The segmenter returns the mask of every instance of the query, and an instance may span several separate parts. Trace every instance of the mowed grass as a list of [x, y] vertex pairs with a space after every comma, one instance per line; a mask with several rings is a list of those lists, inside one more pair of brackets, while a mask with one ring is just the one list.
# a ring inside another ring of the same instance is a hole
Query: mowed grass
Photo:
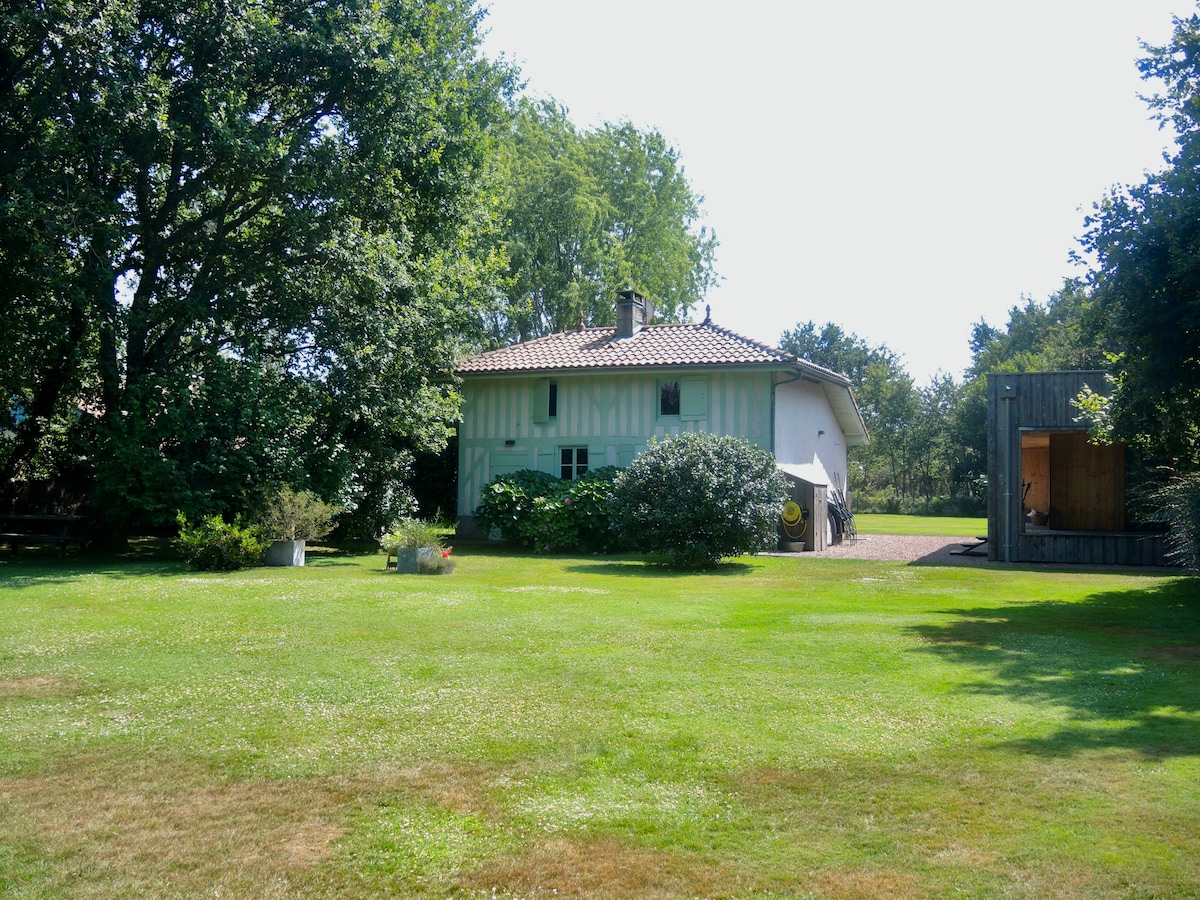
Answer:
[[929, 517], [902, 515], [861, 513], [854, 516], [857, 532], [863, 534], [966, 537], [971, 538], [987, 534], [987, 519], [983, 517]]
[[444, 578], [385, 574], [381, 556], [315, 558], [304, 568], [197, 575], [172, 562], [38, 561], [0, 563], [0, 895], [7, 897], [874, 897], [1183, 897], [1200, 895], [1200, 596], [1195, 579], [1158, 574], [905, 565], [803, 557], [742, 559], [709, 574], [672, 574], [625, 559], [516, 557], [458, 548], [458, 573]]

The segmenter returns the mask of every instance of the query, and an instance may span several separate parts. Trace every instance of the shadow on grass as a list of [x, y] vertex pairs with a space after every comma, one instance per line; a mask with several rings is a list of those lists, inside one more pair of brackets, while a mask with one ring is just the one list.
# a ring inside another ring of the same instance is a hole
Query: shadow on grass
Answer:
[[947, 611], [957, 619], [943, 626], [927, 625], [912, 629], [928, 641], [928, 651], [987, 675], [962, 690], [1067, 709], [1069, 723], [1052, 735], [1011, 741], [1009, 745], [1034, 753], [1064, 755], [1091, 749], [1132, 749], [1155, 757], [1200, 754], [1200, 579], [1181, 577], [1149, 589], [1097, 593], [1080, 602], [1046, 602]]
[[592, 575], [676, 578], [700, 575], [713, 576], [742, 576], [754, 570], [753, 566], [739, 562], [724, 562], [710, 569], [674, 569], [661, 562], [638, 559], [636, 560], [620, 560], [572, 565], [564, 567], [566, 571]]

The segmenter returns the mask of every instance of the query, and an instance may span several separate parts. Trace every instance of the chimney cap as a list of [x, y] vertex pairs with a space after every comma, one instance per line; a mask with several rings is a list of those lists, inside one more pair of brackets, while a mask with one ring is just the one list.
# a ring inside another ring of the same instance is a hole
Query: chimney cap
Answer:
[[645, 299], [633, 286], [628, 286], [621, 290], [617, 291], [617, 295], [622, 301], [631, 302]]

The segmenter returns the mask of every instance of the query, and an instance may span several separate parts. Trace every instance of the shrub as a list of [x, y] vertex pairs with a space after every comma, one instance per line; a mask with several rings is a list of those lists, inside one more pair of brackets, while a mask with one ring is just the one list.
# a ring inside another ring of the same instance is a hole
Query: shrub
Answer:
[[543, 472], [526, 470], [499, 476], [484, 487], [476, 514], [477, 522], [488, 531], [497, 530], [505, 543], [545, 552], [609, 552], [619, 548], [619, 536], [612, 525], [608, 509], [613, 493], [613, 484], [618, 471], [615, 467], [602, 467], [586, 473], [576, 480], [564, 480]]
[[623, 539], [644, 552], [664, 555], [671, 566], [681, 568], [702, 568], [716, 565], [722, 558], [767, 549], [776, 542], [778, 517], [787, 496], [787, 480], [777, 469], [773, 455], [741, 439], [725, 436], [685, 433], [661, 442], [655, 441], [617, 477], [611, 515]]
[[390, 552], [403, 548], [410, 549], [426, 547], [440, 547], [441, 529], [435, 525], [416, 518], [404, 518], [395, 523], [378, 537], [378, 542], [383, 550]]
[[267, 537], [272, 540], [306, 541], [322, 539], [334, 529], [333, 520], [340, 510], [337, 506], [325, 502], [309, 491], [297, 492], [288, 486], [284, 486], [266, 500], [261, 514], [262, 528]]
[[260, 526], [243, 523], [240, 517], [226, 524], [220, 515], [205, 517], [195, 525], [189, 524], [182, 512], [177, 517], [180, 529], [177, 545], [192, 568], [204, 571], [233, 571], [261, 564], [265, 545]]
[[1164, 525], [1167, 529], [1165, 541], [1168, 561], [1191, 570], [1200, 569], [1200, 473], [1171, 478], [1160, 486], [1150, 491], [1147, 500], [1143, 502], [1147, 512], [1146, 520]]

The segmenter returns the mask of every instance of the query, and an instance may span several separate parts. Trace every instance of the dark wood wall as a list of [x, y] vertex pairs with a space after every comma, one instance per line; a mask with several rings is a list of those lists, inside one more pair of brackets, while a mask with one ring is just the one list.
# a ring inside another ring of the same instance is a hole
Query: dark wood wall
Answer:
[[[1087, 428], [1072, 403], [1085, 385], [1102, 393], [1108, 386], [1102, 370], [988, 375], [988, 513], [989, 559], [1016, 562], [1152, 565], [1163, 564], [1164, 550], [1161, 535], [1125, 532], [1124, 447], [1099, 447], [1087, 442]], [[1049, 483], [1050, 522], [1048, 529], [1028, 529], [1022, 506], [1022, 435], [1031, 432], [1050, 432], [1048, 467], [1053, 476]]]

